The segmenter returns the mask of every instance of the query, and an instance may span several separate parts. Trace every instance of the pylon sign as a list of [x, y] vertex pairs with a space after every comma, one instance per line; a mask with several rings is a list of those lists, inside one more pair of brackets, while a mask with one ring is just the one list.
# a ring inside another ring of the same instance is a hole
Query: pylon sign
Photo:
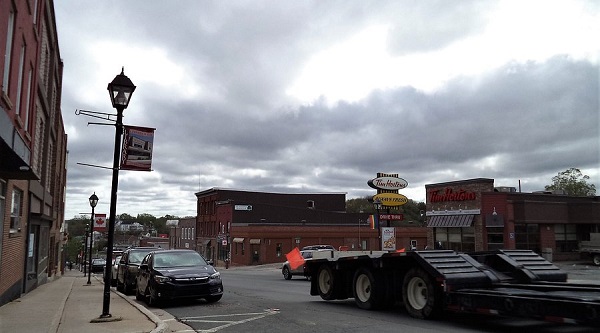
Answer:
[[402, 178], [389, 176], [385, 176], [379, 177], [369, 180], [367, 184], [374, 189], [383, 190], [395, 191], [406, 188], [408, 186], [408, 182]]
[[381, 193], [376, 195], [372, 198], [375, 200], [379, 200], [383, 206], [400, 206], [405, 204], [408, 202], [408, 198], [405, 196], [401, 194], [397, 193]]

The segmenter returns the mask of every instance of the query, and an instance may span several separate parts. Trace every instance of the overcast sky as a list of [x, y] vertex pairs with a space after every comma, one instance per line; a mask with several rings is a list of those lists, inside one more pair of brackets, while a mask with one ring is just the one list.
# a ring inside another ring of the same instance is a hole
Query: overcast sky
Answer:
[[476, 178], [494, 178], [496, 186], [520, 187], [523, 192], [543, 190], [560, 171], [578, 167], [600, 191], [600, 113], [599, 109], [600, 1], [366, 1], [362, 0], [324, 1], [177, 1], [55, 0], [59, 45], [64, 64], [62, 111], [68, 138], [67, 219], [92, 211], [87, 200], [94, 191], [100, 199], [95, 213], [109, 213], [112, 171], [84, 166], [80, 163], [112, 167], [115, 131], [113, 126], [87, 125], [101, 120], [75, 114], [76, 108], [114, 114], [106, 86], [123, 69], [137, 87], [124, 114], [124, 124], [156, 128], [152, 172], [120, 171], [117, 213], [189, 216], [196, 216], [195, 192], [215, 187], [288, 193], [345, 192], [347, 199], [376, 194], [366, 183], [380, 172], [397, 173], [410, 184], [401, 193], [416, 201], [425, 201], [425, 184]]

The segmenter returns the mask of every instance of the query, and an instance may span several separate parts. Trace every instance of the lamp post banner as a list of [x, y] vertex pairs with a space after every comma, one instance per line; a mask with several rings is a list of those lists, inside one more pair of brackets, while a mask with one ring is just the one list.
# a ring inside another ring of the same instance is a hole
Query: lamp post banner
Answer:
[[106, 232], [107, 230], [106, 218], [106, 214], [95, 214], [93, 229], [95, 231], [102, 232]]
[[122, 150], [120, 168], [122, 170], [151, 171], [152, 154], [153, 148], [154, 133], [155, 129], [151, 128], [131, 126], [124, 125], [124, 132]]

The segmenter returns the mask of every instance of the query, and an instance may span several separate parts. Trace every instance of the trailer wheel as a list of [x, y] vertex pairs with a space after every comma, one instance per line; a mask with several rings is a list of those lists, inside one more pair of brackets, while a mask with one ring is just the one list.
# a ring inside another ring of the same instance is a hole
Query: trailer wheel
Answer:
[[322, 299], [327, 300], [332, 300], [336, 299], [339, 295], [339, 291], [341, 287], [341, 282], [339, 278], [339, 275], [334, 272], [330, 266], [324, 264], [319, 267], [317, 278], [317, 282], [319, 293]]
[[412, 317], [424, 319], [433, 318], [440, 314], [442, 309], [442, 294], [440, 289], [435, 287], [432, 277], [420, 268], [413, 268], [408, 271], [404, 278], [403, 285], [403, 300], [406, 310]]
[[593, 257], [593, 262], [596, 266], [600, 266], [600, 254], [595, 254]]
[[381, 274], [374, 273], [368, 269], [364, 268], [360, 268], [355, 273], [353, 281], [353, 291], [355, 302], [359, 308], [370, 310], [379, 308], [382, 306], [385, 295], [385, 288]]

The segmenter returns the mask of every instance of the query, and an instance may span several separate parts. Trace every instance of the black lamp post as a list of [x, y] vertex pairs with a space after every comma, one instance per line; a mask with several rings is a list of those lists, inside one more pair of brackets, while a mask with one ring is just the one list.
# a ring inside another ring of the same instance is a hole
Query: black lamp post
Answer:
[[80, 266], [81, 269], [84, 273], [84, 277], [85, 277], [87, 273], [87, 269], [85, 264], [86, 258], [88, 254], [88, 244], [89, 228], [89, 224], [86, 224], [85, 233], [85, 238], [84, 251], [83, 255], [81, 259]]
[[114, 78], [112, 82], [108, 84], [108, 89], [112, 105], [116, 109], [117, 113], [115, 138], [114, 147], [113, 168], [111, 193], [110, 212], [108, 228], [107, 251], [106, 264], [104, 278], [103, 307], [101, 318], [111, 317], [110, 310], [110, 293], [111, 271], [115, 224], [118, 182], [119, 170], [121, 137], [123, 132], [123, 125], [122, 120], [123, 116], [123, 112], [128, 106], [131, 97], [136, 87], [128, 77], [124, 75], [124, 67], [121, 73]]
[[376, 211], [376, 219], [378, 232], [379, 250], [383, 250], [382, 249], [381, 228], [379, 219], [380, 217], [380, 210], [382, 207], [382, 203], [379, 199], [375, 199], [373, 202], [374, 207]]
[[92, 208], [91, 220], [90, 227], [90, 246], [88, 268], [88, 278], [87, 285], [91, 284], [91, 280], [92, 258], [93, 233], [93, 229], [95, 217], [95, 213], [94, 210], [96, 206], [98, 201], [98, 197], [96, 196], [94, 191], [94, 193], [90, 196], [89, 201], [90, 205]]

